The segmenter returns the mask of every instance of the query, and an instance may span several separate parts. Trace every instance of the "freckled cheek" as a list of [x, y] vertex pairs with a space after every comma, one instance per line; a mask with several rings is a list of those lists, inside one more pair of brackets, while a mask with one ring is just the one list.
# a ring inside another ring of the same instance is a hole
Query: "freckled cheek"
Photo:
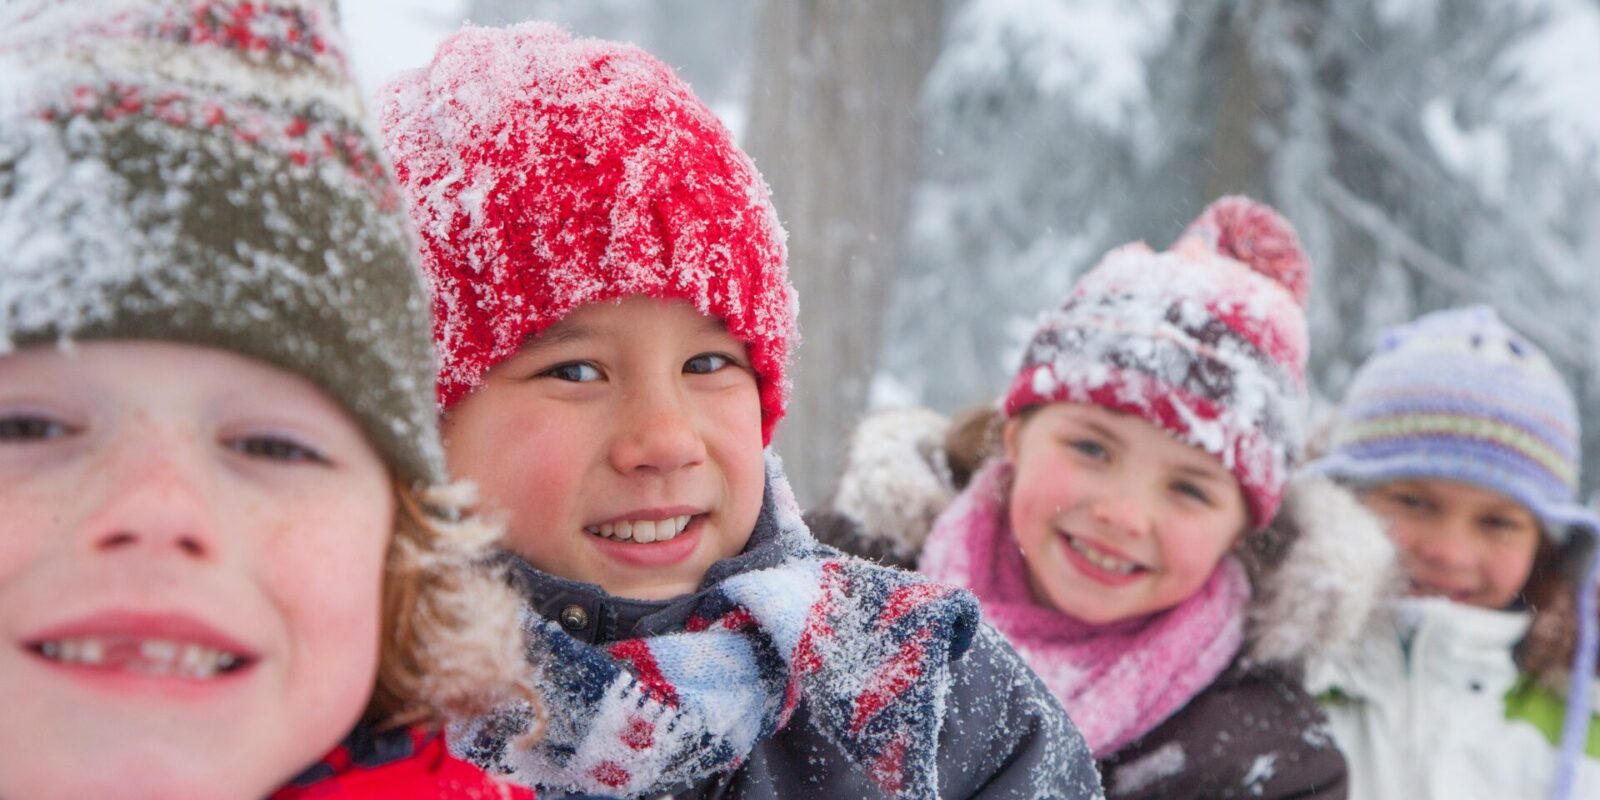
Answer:
[[46, 542], [55, 540], [66, 534], [60, 530], [62, 519], [60, 513], [49, 510], [58, 506], [48, 505], [28, 493], [0, 491], [0, 588], [21, 570]]
[[[289, 647], [289, 681], [298, 694], [320, 698], [314, 702], [337, 702], [351, 691], [364, 699], [375, 671], [381, 623], [381, 597], [385, 561], [394, 526], [392, 507], [383, 494], [364, 503], [357, 502], [360, 492], [346, 498], [303, 499], [298, 513], [254, 521], [271, 529], [260, 552], [257, 569], [261, 587], [279, 616]], [[256, 515], [274, 514], [261, 509]]]

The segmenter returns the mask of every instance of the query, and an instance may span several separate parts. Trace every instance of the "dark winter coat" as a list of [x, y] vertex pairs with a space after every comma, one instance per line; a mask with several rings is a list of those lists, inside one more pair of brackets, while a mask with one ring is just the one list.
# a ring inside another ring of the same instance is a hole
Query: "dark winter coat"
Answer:
[[1346, 762], [1334, 745], [1320, 706], [1301, 688], [1299, 679], [1278, 667], [1248, 667], [1237, 662], [1170, 719], [1100, 763], [1108, 797], [1116, 800], [1191, 798], [1344, 798], [1347, 793]]
[[379, 733], [363, 726], [357, 729], [338, 748], [271, 796], [271, 800], [422, 800], [535, 800], [532, 790], [500, 782], [468, 763], [449, 754], [442, 735], [414, 729], [400, 729]]
[[[1325, 480], [1301, 480], [1291, 484], [1282, 511], [1269, 529], [1249, 538], [1238, 554], [1250, 574], [1253, 596], [1248, 612], [1246, 644], [1229, 669], [1167, 721], [1100, 763], [1108, 798], [1207, 797], [1335, 798], [1347, 795], [1346, 763], [1333, 741], [1324, 714], [1301, 680], [1302, 665], [1324, 648], [1342, 648], [1355, 641], [1391, 590], [1396, 573], [1393, 550], [1380, 527], [1349, 493]], [[867, 418], [852, 436], [844, 475], [830, 506], [805, 515], [820, 539], [840, 549], [893, 564], [914, 564], [931, 523], [956, 494], [940, 451], [927, 445], [941, 436], [942, 428], [924, 413], [893, 411]]]
[[[1099, 779], [1084, 743], [1059, 706], [1001, 636], [985, 624], [964, 657], [954, 664], [938, 754], [939, 798], [1099, 798]], [[884, 796], [811, 722], [804, 702], [786, 726], [756, 746], [741, 768], [667, 793], [676, 800], [703, 798], [762, 800], [785, 798], [868, 798]], [[699, 593], [661, 602], [613, 598], [597, 586], [556, 578], [517, 561], [512, 580], [537, 614], [558, 621], [576, 638], [595, 644], [682, 631], [699, 599]], [[742, 555], [715, 564], [708, 575], [708, 583], [773, 565], [780, 555], [773, 542], [757, 537]]]

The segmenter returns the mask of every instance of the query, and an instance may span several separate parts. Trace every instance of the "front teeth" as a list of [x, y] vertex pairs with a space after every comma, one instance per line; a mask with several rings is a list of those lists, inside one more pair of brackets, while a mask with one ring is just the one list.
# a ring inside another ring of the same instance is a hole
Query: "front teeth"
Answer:
[[38, 644], [36, 650], [46, 658], [56, 662], [94, 667], [108, 667], [154, 675], [201, 679], [210, 678], [238, 667], [243, 661], [238, 655], [202, 645], [163, 639], [134, 639], [122, 637], [83, 637], [71, 639], [51, 640]]
[[1087, 560], [1101, 569], [1114, 573], [1124, 575], [1132, 574], [1139, 566], [1134, 563], [1114, 558], [1094, 548], [1075, 537], [1067, 536], [1069, 545]]
[[692, 516], [685, 515], [658, 521], [641, 520], [637, 521], [625, 521], [585, 527], [585, 532], [621, 541], [631, 541], [639, 543], [650, 543], [670, 540], [683, 532], [692, 520]]

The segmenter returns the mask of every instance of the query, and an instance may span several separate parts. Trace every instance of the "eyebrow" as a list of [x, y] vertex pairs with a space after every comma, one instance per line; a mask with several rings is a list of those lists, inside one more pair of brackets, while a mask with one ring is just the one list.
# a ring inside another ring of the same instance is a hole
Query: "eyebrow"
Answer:
[[1174, 466], [1173, 470], [1176, 474], [1213, 483], [1225, 482], [1222, 474], [1215, 469], [1188, 464], [1179, 464]]
[[591, 327], [561, 322], [538, 334], [532, 335], [525, 340], [521, 348], [522, 353], [532, 352], [551, 347], [595, 338], [599, 332]]

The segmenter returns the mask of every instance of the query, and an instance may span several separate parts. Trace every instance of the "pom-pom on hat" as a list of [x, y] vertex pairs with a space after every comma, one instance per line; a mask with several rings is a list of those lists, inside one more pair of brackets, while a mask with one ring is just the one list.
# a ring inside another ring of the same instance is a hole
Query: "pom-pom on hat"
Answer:
[[1271, 208], [1242, 197], [1225, 197], [1211, 204], [1170, 251], [1156, 252], [1140, 242], [1115, 249], [1078, 281], [1061, 308], [1043, 315], [1003, 404], [1012, 418], [1030, 407], [1055, 402], [1092, 404], [1141, 417], [1184, 442], [1218, 458], [1241, 483], [1253, 528], [1263, 527], [1275, 517], [1291, 465], [1298, 452], [1304, 413], [1307, 326], [1304, 308], [1310, 265], [1291, 226]]
[[637, 295], [688, 299], [700, 312], [723, 321], [732, 335], [747, 345], [760, 385], [764, 437], [768, 440], [787, 403], [786, 363], [797, 338], [797, 300], [787, 279], [784, 235], [763, 180], [724, 126], [668, 67], [634, 46], [578, 37], [547, 23], [526, 23], [504, 28], [467, 27], [442, 43], [428, 66], [404, 75], [383, 89], [384, 138], [421, 235], [423, 263], [435, 290], [435, 337], [442, 357], [439, 403], [446, 409], [479, 385], [487, 371], [581, 305]]
[[434, 362], [427, 321], [427, 297], [396, 186], [366, 126], [359, 93], [350, 76], [332, 0], [106, 0], [94, 3], [18, 0], [0, 4], [0, 298], [0, 350], [49, 343], [114, 339], [156, 340], [227, 349], [305, 376], [346, 407], [401, 479], [430, 485], [444, 478], [433, 404]]

